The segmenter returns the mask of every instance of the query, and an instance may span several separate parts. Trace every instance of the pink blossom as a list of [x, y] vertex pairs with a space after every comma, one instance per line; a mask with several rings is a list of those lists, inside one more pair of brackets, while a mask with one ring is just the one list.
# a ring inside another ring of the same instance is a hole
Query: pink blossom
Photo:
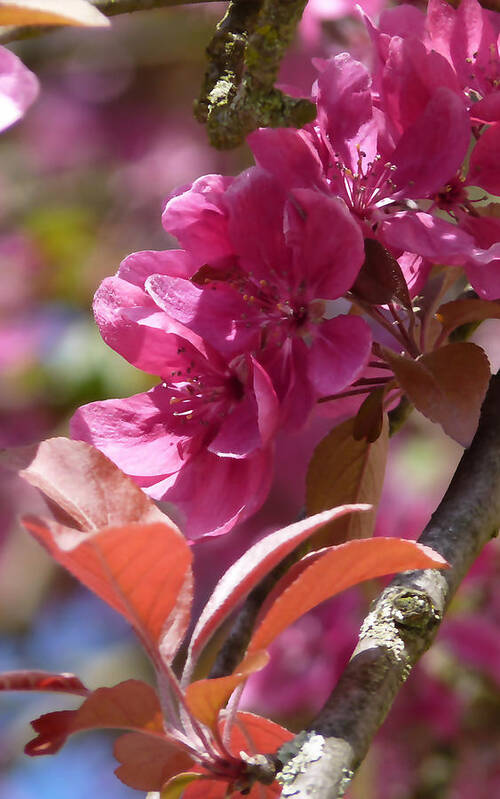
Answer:
[[470, 131], [467, 116], [455, 94], [442, 86], [435, 92], [423, 110], [402, 133], [390, 129], [388, 117], [373, 103], [371, 78], [367, 68], [344, 53], [319, 65], [320, 73], [314, 93], [318, 108], [317, 122], [300, 131], [288, 129], [262, 129], [250, 135], [249, 140], [257, 160], [263, 167], [272, 171], [287, 185], [313, 185], [341, 196], [354, 215], [371, 227], [387, 214], [388, 209], [399, 208], [407, 201], [433, 196], [461, 166], [469, 145]]
[[0, 131], [4, 130], [19, 120], [36, 98], [38, 91], [38, 81], [35, 75], [28, 69], [24, 65], [17, 56], [5, 48], [0, 46]]
[[224, 195], [234, 178], [217, 175], [207, 175], [199, 178], [189, 185], [177, 189], [167, 198], [162, 217], [162, 224], [166, 230], [177, 238], [183, 248], [188, 251], [193, 265], [192, 273], [206, 262], [212, 263], [233, 255], [233, 248], [228, 236], [227, 225], [227, 216], [224, 204]]
[[477, 216], [461, 214], [460, 223], [465, 232], [473, 237], [477, 245], [488, 252], [494, 253], [494, 258], [486, 264], [482, 264], [476, 261], [467, 263], [466, 267], [469, 280], [479, 295], [487, 299], [494, 299], [500, 297], [500, 244], [500, 219], [491, 216]]
[[[317, 122], [299, 131], [288, 129], [262, 129], [250, 135], [249, 140], [258, 164], [273, 172], [286, 187], [313, 186], [323, 192], [333, 193], [342, 198], [366, 236], [375, 236], [398, 257], [409, 258], [408, 251], [427, 260], [476, 267], [485, 267], [498, 258], [498, 247], [481, 248], [472, 236], [456, 227], [457, 211], [470, 208], [470, 203], [464, 190], [460, 171], [470, 143], [470, 122], [462, 100], [449, 86], [443, 85], [415, 97], [409, 90], [410, 102], [398, 113], [388, 114], [373, 93], [372, 78], [365, 67], [345, 53], [318, 65], [320, 73], [314, 92], [318, 108]], [[468, 179], [476, 185], [497, 186], [497, 172], [490, 169], [497, 143], [498, 134], [495, 129], [472, 157]], [[433, 208], [442, 208], [450, 214], [448, 221], [434, 216]], [[484, 283], [481, 292], [491, 298], [491, 288]], [[418, 286], [418, 276], [412, 275], [412, 281]], [[420, 207], [424, 200], [427, 210]]]
[[[491, 122], [500, 119], [500, 66], [498, 30], [494, 23], [494, 15], [482, 8], [478, 0], [463, 0], [456, 10], [445, 0], [429, 0], [427, 15], [408, 5], [386, 10], [381, 14], [378, 26], [374, 26], [369, 19], [365, 19], [375, 44], [378, 61], [376, 81], [386, 96], [397, 90], [403, 103], [410, 107], [439, 85], [448, 86], [460, 96], [472, 119], [477, 122]], [[407, 94], [411, 85], [413, 96]]]
[[470, 110], [471, 118], [484, 123], [500, 119], [500, 68], [499, 33], [493, 24], [489, 12], [484, 9], [477, 0], [463, 0], [456, 10], [443, 0], [429, 0], [427, 19], [427, 28], [432, 49], [443, 55], [453, 68]]
[[[137, 305], [141, 297], [139, 287], [123, 278], [132, 275], [137, 282], [144, 255], [140, 253], [126, 260], [118, 277], [109, 279], [96, 297], [96, 315], [105, 338], [125, 357], [140, 368], [160, 374], [163, 382], [147, 393], [127, 398], [92, 403], [79, 409], [73, 418], [71, 428], [73, 437], [90, 442], [106, 454], [153, 497], [177, 503], [182, 511], [185, 533], [192, 538], [223, 533], [260, 507], [268, 492], [272, 469], [272, 441], [278, 418], [277, 398], [266, 371], [250, 356], [241, 355], [227, 361], [196, 335], [178, 325], [172, 325], [162, 312], [149, 315]], [[136, 305], [119, 309], [116, 315], [105, 305], [120, 292]], [[117, 293], [112, 295], [113, 283], [117, 285]], [[134, 263], [140, 266], [134, 273]]]
[[[368, 327], [360, 317], [336, 315], [329, 302], [342, 296], [352, 285], [364, 260], [363, 241], [359, 230], [339, 200], [308, 189], [296, 190], [291, 197], [271, 175], [260, 169], [252, 168], [238, 177], [222, 195], [217, 194], [217, 210], [208, 209], [205, 202], [201, 208], [199, 226], [196, 220], [197, 207], [192, 213], [193, 222], [186, 230], [176, 226], [174, 232], [181, 235], [181, 243], [192, 243], [197, 261], [208, 213], [215, 219], [216, 240], [213, 257], [192, 280], [153, 274], [146, 282], [146, 289], [157, 304], [166, 314], [205, 338], [220, 351], [230, 355], [250, 350], [271, 376], [281, 402], [284, 417], [292, 427], [304, 423], [317, 397], [341, 391], [357, 377], [367, 362], [372, 346]], [[173, 215], [168, 203], [164, 217], [171, 222]]]

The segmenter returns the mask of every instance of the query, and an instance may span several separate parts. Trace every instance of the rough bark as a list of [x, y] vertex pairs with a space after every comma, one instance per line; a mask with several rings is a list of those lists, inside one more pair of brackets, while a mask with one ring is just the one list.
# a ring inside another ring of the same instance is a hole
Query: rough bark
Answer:
[[281, 60], [292, 39], [307, 0], [232, 0], [207, 49], [208, 65], [201, 94], [195, 106], [195, 115], [199, 121], [205, 124], [211, 144], [218, 149], [229, 149], [242, 144], [247, 134], [259, 127], [302, 126], [316, 117], [316, 106], [307, 99], [289, 97], [274, 87]]

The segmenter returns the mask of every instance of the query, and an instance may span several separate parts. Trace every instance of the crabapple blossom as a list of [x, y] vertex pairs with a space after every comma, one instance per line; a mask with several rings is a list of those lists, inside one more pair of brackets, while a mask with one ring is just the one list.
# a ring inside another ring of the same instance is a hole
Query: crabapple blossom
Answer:
[[251, 356], [242, 355], [228, 361], [192, 333], [189, 340], [176, 333], [163, 331], [163, 353], [157, 352], [159, 370], [164, 381], [149, 392], [127, 398], [92, 403], [81, 408], [74, 415], [71, 426], [73, 437], [92, 443], [116, 463], [153, 497], [176, 502], [182, 509], [185, 529], [191, 538], [222, 533], [260, 507], [268, 492], [272, 471], [272, 439], [277, 422], [278, 406], [276, 395], [266, 372]]
[[317, 397], [346, 388], [363, 371], [371, 351], [370, 327], [359, 317], [339, 314], [330, 303], [350, 289], [365, 258], [360, 230], [339, 200], [308, 189], [297, 190], [290, 197], [271, 175], [255, 167], [233, 181], [210, 175], [169, 198], [162, 218], [187, 249], [137, 253], [124, 260], [117, 275], [104, 281], [95, 297], [95, 314], [104, 340], [137, 368], [162, 377], [162, 383], [143, 395], [89, 404], [76, 412], [71, 425], [73, 437], [94, 443], [153, 497], [177, 503], [183, 515], [183, 525], [190, 538], [226, 532], [261, 506], [270, 488], [274, 436], [280, 423], [296, 428], [306, 421]]
[[[410, 78], [417, 97], [407, 97], [406, 102], [410, 105], [424, 93], [433, 90], [437, 83], [447, 86], [457, 92], [475, 123], [488, 123], [500, 120], [500, 64], [498, 15], [483, 8], [477, 0], [462, 0], [456, 9], [444, 0], [429, 0], [426, 14], [408, 5], [386, 10], [382, 13], [377, 28], [369, 24], [370, 31], [375, 40], [379, 65], [391, 68], [391, 63], [395, 58], [403, 68], [399, 75], [395, 70], [390, 79], [395, 83], [406, 83]], [[381, 80], [387, 82], [387, 73]]]
[[[438, 207], [448, 202], [452, 194], [450, 185], [461, 168], [469, 146], [470, 126], [467, 112], [460, 98], [448, 86], [439, 86], [411, 117], [407, 115], [398, 127], [373, 94], [372, 80], [367, 68], [344, 53], [318, 65], [320, 72], [314, 91], [318, 109], [317, 122], [299, 131], [288, 129], [262, 129], [250, 135], [249, 141], [259, 164], [274, 173], [278, 180], [287, 187], [309, 186], [342, 198], [366, 236], [375, 236], [398, 257], [409, 252], [427, 259], [457, 264], [469, 262], [481, 267], [498, 257], [495, 246], [482, 250], [470, 235], [458, 229], [456, 224], [434, 216], [428, 200]], [[483, 166], [491, 160], [495, 136], [491, 134], [491, 147], [487, 145], [471, 160], [471, 173], [477, 186], [479, 173], [488, 174]], [[428, 210], [419, 207], [424, 200]]]
[[[215, 254], [191, 280], [162, 274], [148, 277], [146, 290], [165, 313], [204, 337], [220, 351], [230, 354], [249, 351], [259, 360], [271, 377], [281, 403], [284, 420], [294, 428], [306, 419], [317, 397], [342, 390], [356, 378], [365, 366], [370, 353], [371, 337], [367, 326], [359, 317], [336, 315], [330, 303], [350, 290], [364, 259], [362, 236], [340, 200], [309, 189], [297, 189], [290, 196], [278, 181], [262, 169], [252, 168], [234, 180], [224, 193], [217, 195], [216, 229], [218, 238]], [[189, 227], [189, 239], [202, 240], [208, 212], [204, 204], [198, 228], [194, 222]], [[163, 220], [172, 221], [173, 214], [167, 202]], [[176, 226], [172, 232], [181, 233], [181, 244], [186, 242], [186, 233]], [[187, 195], [190, 199], [197, 196], [191, 189]], [[186, 197], [183, 201], [185, 209], [189, 201]]]
[[[404, 6], [384, 11], [378, 28], [365, 16], [376, 58], [373, 73], [346, 52], [326, 61], [316, 60], [319, 76], [312, 90], [318, 109], [317, 121], [299, 131], [288, 129], [262, 129], [250, 135], [249, 141], [258, 163], [272, 172], [286, 187], [313, 186], [341, 197], [363, 229], [364, 235], [375, 236], [397, 257], [417, 258], [425, 270], [426, 260], [464, 266], [477, 292], [488, 300], [498, 297], [498, 237], [482, 234], [474, 197], [478, 188], [495, 195], [500, 194], [500, 181], [497, 164], [500, 128], [497, 122], [486, 129], [483, 123], [497, 121], [499, 60], [496, 30], [487, 12], [474, 0], [464, 0], [457, 12], [440, 0], [430, 4], [427, 17], [413, 7]], [[466, 165], [472, 133], [475, 144]], [[480, 112], [487, 102], [488, 111]]]
[[36, 98], [38, 91], [38, 81], [36, 77], [21, 61], [16, 55], [4, 47], [0, 47], [0, 131], [4, 130], [19, 120]]

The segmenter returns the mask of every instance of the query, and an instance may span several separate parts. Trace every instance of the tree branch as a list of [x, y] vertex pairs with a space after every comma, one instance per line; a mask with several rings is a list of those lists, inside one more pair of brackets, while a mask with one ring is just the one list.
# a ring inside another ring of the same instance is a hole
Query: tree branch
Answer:
[[[144, 11], [198, 3], [202, 0], [89, 0], [93, 5], [107, 17], [138, 11]], [[0, 27], [0, 45], [15, 41], [33, 37], [59, 30], [66, 26], [42, 25], [6, 26]], [[217, 0], [203, 0], [203, 2], [217, 2]]]
[[242, 143], [248, 133], [262, 126], [270, 127], [289, 126], [300, 127], [316, 118], [316, 107], [308, 100], [289, 97], [274, 87], [280, 63], [286, 49], [290, 45], [307, 0], [232, 0], [226, 14], [217, 27], [216, 33], [207, 49], [209, 63], [201, 95], [195, 106], [195, 117], [206, 125], [211, 144], [218, 149], [230, 149]]
[[442, 572], [433, 570], [406, 572], [396, 577], [375, 602], [361, 629], [358, 644], [347, 667], [324, 708], [309, 728], [280, 750], [278, 756], [285, 765], [279, 777], [283, 784], [282, 796], [298, 799], [337, 799], [343, 795], [412, 667], [431, 644], [449, 602], [481, 549], [497, 532], [500, 526], [500, 373], [493, 377], [483, 406], [478, 431], [469, 449], [465, 451], [445, 496], [419, 540], [442, 554], [450, 564], [450, 569]]

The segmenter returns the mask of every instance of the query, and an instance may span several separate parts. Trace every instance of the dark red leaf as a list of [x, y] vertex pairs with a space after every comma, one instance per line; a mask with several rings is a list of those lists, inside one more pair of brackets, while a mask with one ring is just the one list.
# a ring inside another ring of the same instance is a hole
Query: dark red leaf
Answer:
[[432, 421], [441, 424], [445, 432], [465, 447], [470, 444], [477, 427], [481, 407], [488, 385], [491, 374], [487, 356], [478, 345], [468, 342], [455, 342], [422, 356], [416, 361], [401, 356], [388, 349], [383, 350], [384, 358], [391, 367], [400, 386], [419, 411]]
[[193, 763], [192, 758], [166, 739], [145, 734], [132, 732], [121, 736], [114, 743], [114, 755], [121, 764], [115, 771], [116, 776], [125, 784], [138, 790], [159, 791], [170, 778], [190, 768]]
[[350, 419], [335, 427], [317, 446], [309, 464], [306, 481], [306, 507], [309, 514], [316, 513], [330, 507], [340, 506], [349, 503], [368, 503], [371, 509], [367, 513], [345, 515], [324, 526], [315, 536], [313, 540], [315, 548], [341, 543], [346, 540], [368, 537], [372, 535], [375, 521], [376, 510], [380, 497], [384, 478], [388, 446], [388, 424], [385, 416], [382, 433], [373, 443], [365, 438], [357, 440], [352, 436], [356, 420]]
[[215, 730], [217, 725], [220, 711], [227, 703], [234, 690], [252, 674], [264, 668], [269, 661], [268, 652], [254, 652], [242, 661], [233, 674], [224, 677], [213, 679], [204, 679], [193, 682], [186, 688], [186, 702], [193, 715], [211, 729]]
[[[275, 752], [285, 743], [291, 740], [295, 736], [285, 728], [265, 718], [250, 713], [238, 711], [236, 721], [231, 730], [230, 749], [237, 758], [242, 750], [251, 755], [259, 753], [268, 753]], [[207, 780], [192, 783], [186, 789], [183, 795], [183, 799], [224, 799], [227, 795], [228, 782]], [[275, 781], [272, 785], [266, 786], [259, 784], [255, 784], [248, 795], [249, 799], [270, 799], [280, 796], [282, 787]], [[220, 722], [221, 736], [224, 728], [224, 722]], [[196, 768], [201, 773], [208, 776], [208, 772]]]
[[359, 298], [367, 303], [377, 305], [384, 305], [392, 301], [396, 301], [405, 308], [411, 308], [411, 302], [406, 281], [397, 261], [379, 241], [366, 237], [364, 241], [365, 253], [365, 259], [357, 278], [351, 290], [354, 296]]
[[188, 656], [182, 680], [186, 683], [190, 678], [195, 661], [208, 639], [235, 608], [255, 586], [266, 575], [288, 554], [324, 524], [351, 512], [368, 510], [369, 506], [359, 505], [347, 505], [325, 511], [288, 526], [265, 537], [245, 552], [243, 556], [232, 565], [220, 580], [204, 608], [197, 623], [191, 639]]
[[311, 565], [301, 571], [294, 582], [288, 585], [258, 622], [249, 646], [249, 652], [267, 648], [278, 635], [306, 612], [322, 602], [347, 588], [369, 579], [410, 569], [447, 568], [448, 564], [441, 556], [428, 547], [404, 539], [388, 538], [376, 538], [350, 541], [314, 554], [323, 556], [311, 558]]
[[[189, 602], [191, 590], [191, 550], [176, 529], [163, 524], [131, 524], [121, 527], [105, 529], [99, 532], [82, 533], [49, 520], [27, 517], [22, 521], [26, 527], [49, 552], [53, 558], [128, 620], [137, 632], [154, 661], [158, 661], [157, 652], [161, 651], [164, 661], [169, 661], [183, 639], [189, 620]], [[183, 601], [179, 604], [178, 598], [182, 591]]]
[[105, 527], [119, 526], [132, 522], [164, 522], [175, 528], [173, 522], [157, 508], [153, 501], [127, 476], [110, 460], [98, 450], [86, 443], [61, 437], [46, 440], [37, 445], [10, 450], [4, 456], [5, 464], [20, 471], [20, 475], [45, 495], [59, 522], [84, 531], [99, 530]]
[[41, 671], [27, 670], [25, 671], [5, 672], [0, 674], [0, 690], [31, 691], [44, 691], [67, 693], [83, 696], [87, 696], [90, 692], [79, 679], [75, 675], [67, 673], [52, 673]]
[[380, 436], [383, 430], [384, 418], [384, 400], [389, 386], [385, 386], [376, 389], [370, 392], [361, 405], [354, 420], [353, 433], [353, 438], [356, 440], [366, 439], [368, 444], [374, 443]]
[[487, 301], [481, 299], [472, 298], [468, 299], [456, 300], [441, 305], [436, 313], [436, 317], [448, 334], [458, 327], [463, 325], [481, 321], [491, 318], [500, 318], [500, 302]]
[[38, 736], [26, 745], [25, 752], [32, 756], [52, 754], [58, 751], [65, 743], [69, 735], [79, 731], [92, 729], [113, 728], [147, 731], [151, 734], [163, 734], [162, 714], [158, 698], [154, 689], [142, 681], [128, 680], [110, 688], [99, 688], [90, 695], [77, 710], [59, 711], [46, 714], [33, 721], [32, 725]]

